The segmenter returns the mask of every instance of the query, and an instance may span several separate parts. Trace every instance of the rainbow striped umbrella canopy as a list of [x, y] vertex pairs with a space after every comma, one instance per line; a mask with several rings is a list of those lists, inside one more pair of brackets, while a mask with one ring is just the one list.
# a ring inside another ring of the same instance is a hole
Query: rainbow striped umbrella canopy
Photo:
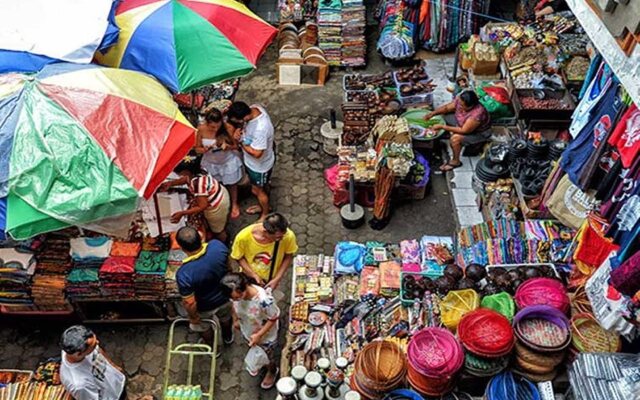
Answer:
[[37, 74], [29, 75], [15, 73], [0, 75], [0, 232], [7, 232], [17, 240], [72, 225], [86, 225], [108, 218], [132, 214], [137, 208], [140, 197], [149, 198], [160, 184], [194, 144], [195, 130], [178, 110], [169, 92], [153, 78], [137, 72], [96, 66], [63, 63], [48, 65]]
[[146, 72], [154, 76], [174, 92], [187, 92], [208, 84], [244, 75], [252, 71], [266, 48], [276, 35], [277, 30], [254, 14], [244, 5], [234, 0], [122, 0], [116, 11], [116, 22], [120, 29], [118, 42], [104, 53], [96, 52], [95, 59], [103, 65]]

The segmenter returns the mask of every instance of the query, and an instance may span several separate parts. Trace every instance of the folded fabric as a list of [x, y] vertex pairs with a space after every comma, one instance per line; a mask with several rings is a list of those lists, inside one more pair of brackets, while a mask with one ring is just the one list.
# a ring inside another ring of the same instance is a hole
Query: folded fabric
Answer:
[[400, 244], [402, 259], [403, 264], [420, 264], [422, 256], [420, 245], [417, 240], [405, 240], [400, 242]]
[[137, 257], [140, 252], [142, 247], [141, 243], [135, 242], [130, 242], [114, 241], [111, 249], [110, 256], [127, 257]]
[[107, 237], [101, 236], [99, 237], [83, 237], [75, 238], [70, 240], [70, 254], [74, 260], [104, 259], [108, 257], [110, 253], [113, 241]]
[[99, 282], [99, 274], [98, 269], [73, 269], [69, 274], [67, 278], [68, 282], [76, 283], [83, 282]]
[[133, 274], [136, 261], [136, 257], [125, 257], [113, 256], [106, 259], [102, 265], [100, 269], [100, 274]]
[[0, 248], [0, 267], [4, 265], [9, 268], [21, 270], [25, 271], [29, 270], [32, 265], [35, 261], [33, 253], [27, 252], [21, 252], [17, 251], [13, 248]]
[[142, 251], [139, 256], [135, 264], [135, 272], [141, 274], [164, 274], [166, 270], [168, 262], [168, 252], [160, 252]]

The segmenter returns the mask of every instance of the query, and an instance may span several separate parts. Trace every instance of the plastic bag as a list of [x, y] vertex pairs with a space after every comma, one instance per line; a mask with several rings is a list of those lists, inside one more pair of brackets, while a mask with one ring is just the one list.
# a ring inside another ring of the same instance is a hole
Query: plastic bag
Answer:
[[254, 346], [249, 349], [246, 355], [244, 361], [246, 369], [251, 376], [257, 376], [261, 369], [269, 364], [269, 360], [268, 356], [264, 350], [259, 346]]

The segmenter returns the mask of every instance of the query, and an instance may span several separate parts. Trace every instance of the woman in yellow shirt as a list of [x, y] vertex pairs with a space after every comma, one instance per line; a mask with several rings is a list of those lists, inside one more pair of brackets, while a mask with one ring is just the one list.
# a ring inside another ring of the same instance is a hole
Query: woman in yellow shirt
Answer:
[[[245, 227], [235, 236], [230, 257], [238, 262], [244, 274], [253, 279], [259, 284], [276, 289], [287, 269], [291, 266], [294, 256], [298, 249], [295, 234], [288, 228], [289, 224], [286, 218], [278, 213], [270, 213], [262, 222]], [[276, 256], [275, 262], [271, 262], [275, 252]]]

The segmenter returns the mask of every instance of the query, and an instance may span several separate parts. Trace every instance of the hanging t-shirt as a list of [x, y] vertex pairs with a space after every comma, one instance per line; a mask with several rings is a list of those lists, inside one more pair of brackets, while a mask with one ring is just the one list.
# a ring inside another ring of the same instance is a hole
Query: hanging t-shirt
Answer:
[[622, 117], [609, 139], [608, 143], [617, 148], [621, 156], [623, 167], [629, 168], [640, 151], [640, 111], [635, 104], [632, 104]]
[[580, 185], [581, 189], [585, 189], [580, 184], [580, 177], [587, 164], [593, 152], [597, 150], [602, 142], [605, 141], [612, 129], [618, 113], [625, 106], [620, 95], [619, 84], [609, 86], [601, 101], [591, 112], [591, 119], [584, 127], [576, 138], [572, 141], [564, 152], [560, 162], [561, 166], [567, 173], [572, 183]]
[[613, 79], [615, 79], [613, 73], [610, 68], [606, 63], [602, 63], [588, 87], [584, 96], [574, 111], [572, 118], [572, 122], [569, 131], [574, 138], [578, 136], [583, 129], [591, 120], [591, 112], [600, 102], [611, 85]]
[[613, 221], [614, 217], [618, 214], [620, 208], [633, 193], [637, 186], [640, 186], [640, 157], [634, 163], [630, 169], [622, 169], [615, 184], [615, 189], [612, 194], [613, 195], [607, 197], [608, 200], [601, 206], [600, 211], [601, 215], [609, 221]]

